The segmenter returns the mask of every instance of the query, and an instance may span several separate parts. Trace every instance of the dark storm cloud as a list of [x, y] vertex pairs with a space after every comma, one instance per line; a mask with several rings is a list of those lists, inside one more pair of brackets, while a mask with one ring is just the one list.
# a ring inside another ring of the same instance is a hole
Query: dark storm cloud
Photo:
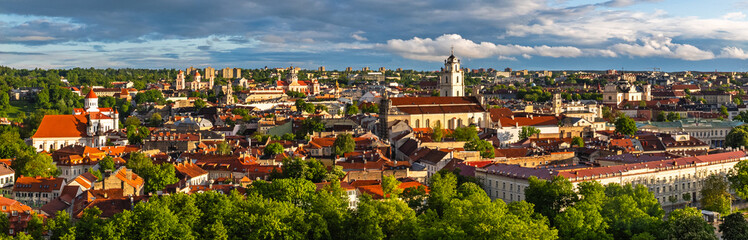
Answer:
[[19, 56], [28, 55], [46, 55], [42, 53], [28, 52], [12, 52], [0, 51], [0, 55], [4, 55], [2, 54], [9, 55], [21, 55]]
[[141, 41], [151, 39], [176, 38], [196, 38], [215, 35], [255, 37], [277, 32], [311, 31], [330, 34], [318, 37], [325, 40], [348, 41], [352, 33], [361, 30], [372, 33], [366, 36], [371, 41], [385, 41], [389, 39], [422, 36], [434, 37], [446, 32], [456, 32], [468, 35], [476, 35], [477, 40], [496, 34], [497, 28], [508, 22], [498, 20], [511, 16], [510, 12], [534, 11], [533, 7], [541, 4], [529, 4], [530, 9], [518, 8], [534, 1], [507, 0], [503, 1], [470, 0], [466, 1], [437, 1], [401, 0], [385, 1], [363, 0], [346, 1], [324, 0], [301, 0], [281, 1], [265, 0], [244, 2], [227, 0], [205, 1], [155, 1], [151, 0], [111, 1], [80, 0], [52, 1], [5, 0], [0, 9], [0, 14], [11, 14], [70, 19], [70, 23], [55, 23], [61, 26], [53, 26], [51, 22], [30, 23], [12, 28], [3, 41], [11, 41], [12, 37], [19, 38], [34, 36], [41, 37], [38, 41], [17, 41], [27, 44], [35, 44], [64, 41]]

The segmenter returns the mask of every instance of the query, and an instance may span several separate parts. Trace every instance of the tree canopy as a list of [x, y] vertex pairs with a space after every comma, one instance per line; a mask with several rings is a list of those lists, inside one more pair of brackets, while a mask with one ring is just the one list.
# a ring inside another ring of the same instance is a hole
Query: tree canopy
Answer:
[[539, 129], [535, 127], [531, 126], [523, 126], [520, 131], [519, 134], [519, 139], [526, 139], [541, 133]]
[[619, 133], [623, 135], [632, 136], [636, 133], [637, 129], [636, 124], [633, 119], [630, 118], [624, 115], [615, 120], [615, 128], [616, 126], [615, 132]]
[[334, 156], [344, 156], [345, 153], [349, 153], [354, 151], [355, 149], [355, 142], [352, 136], [352, 135], [343, 133], [345, 134], [338, 134], [332, 146]]

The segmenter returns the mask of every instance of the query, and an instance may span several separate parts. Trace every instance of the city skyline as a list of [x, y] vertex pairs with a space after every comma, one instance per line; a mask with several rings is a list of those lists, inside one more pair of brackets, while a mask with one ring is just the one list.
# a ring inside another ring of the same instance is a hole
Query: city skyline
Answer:
[[575, 70], [605, 70], [644, 71], [656, 68], [666, 71], [748, 71], [748, 46], [747, 1], [722, 1], [718, 4], [689, 1], [614, 0], [610, 1], [472, 1], [463, 2], [415, 1], [370, 2], [300, 1], [291, 3], [222, 1], [207, 3], [196, 1], [106, 3], [82, 0], [74, 2], [31, 3], [23, 1], [6, 1], [0, 12], [0, 65], [21, 68], [108, 68], [140, 68], [231, 67], [250, 68], [299, 66], [308, 69], [325, 66], [328, 70], [365, 67], [394, 69], [437, 70], [452, 46], [467, 68]]

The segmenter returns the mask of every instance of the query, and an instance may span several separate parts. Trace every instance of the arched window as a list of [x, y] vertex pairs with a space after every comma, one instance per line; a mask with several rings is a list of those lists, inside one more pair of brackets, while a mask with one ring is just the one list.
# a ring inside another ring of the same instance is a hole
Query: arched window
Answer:
[[431, 127], [430, 122], [430, 121], [428, 118], [425, 123], [425, 127], [428, 128], [430, 128]]
[[418, 119], [416, 119], [415, 124], [415, 128], [420, 128], [420, 120]]

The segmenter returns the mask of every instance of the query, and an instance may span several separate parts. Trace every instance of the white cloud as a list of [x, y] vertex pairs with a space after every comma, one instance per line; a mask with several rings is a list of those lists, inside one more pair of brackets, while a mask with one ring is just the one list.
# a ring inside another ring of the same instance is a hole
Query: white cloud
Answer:
[[702, 50], [692, 45], [672, 43], [672, 39], [661, 35], [640, 39], [641, 44], [629, 44], [621, 43], [613, 45], [610, 50], [621, 55], [626, 55], [634, 57], [662, 57], [671, 58], [694, 61], [701, 60], [705, 60], [714, 58], [714, 54], [709, 51]]
[[434, 39], [415, 37], [407, 40], [397, 39], [388, 40], [386, 44], [380, 44], [377, 46], [385, 48], [392, 52], [405, 58], [412, 59], [430, 61], [439, 61], [443, 60], [445, 56], [449, 55], [449, 51], [453, 47], [456, 54], [462, 57], [473, 58], [484, 58], [493, 57], [506, 58], [512, 56], [521, 56], [528, 58], [534, 55], [539, 56], [558, 58], [565, 57], [578, 57], [586, 54], [578, 48], [569, 46], [550, 46], [544, 45], [540, 46], [504, 45], [487, 42], [476, 43], [457, 34], [445, 34]]
[[743, 60], [748, 59], [748, 53], [746, 53], [743, 49], [736, 47], [727, 47], [723, 48], [719, 56], [721, 58], [730, 58], [739, 59]]
[[744, 13], [740, 12], [730, 12], [732, 13], [728, 13], [723, 16], [722, 19], [731, 20], [741, 20], [746, 18], [746, 16]]
[[354, 33], [350, 36], [353, 38], [358, 41], [365, 41], [369, 40], [361, 35], [365, 33], [366, 32], [360, 31], [358, 31]]

